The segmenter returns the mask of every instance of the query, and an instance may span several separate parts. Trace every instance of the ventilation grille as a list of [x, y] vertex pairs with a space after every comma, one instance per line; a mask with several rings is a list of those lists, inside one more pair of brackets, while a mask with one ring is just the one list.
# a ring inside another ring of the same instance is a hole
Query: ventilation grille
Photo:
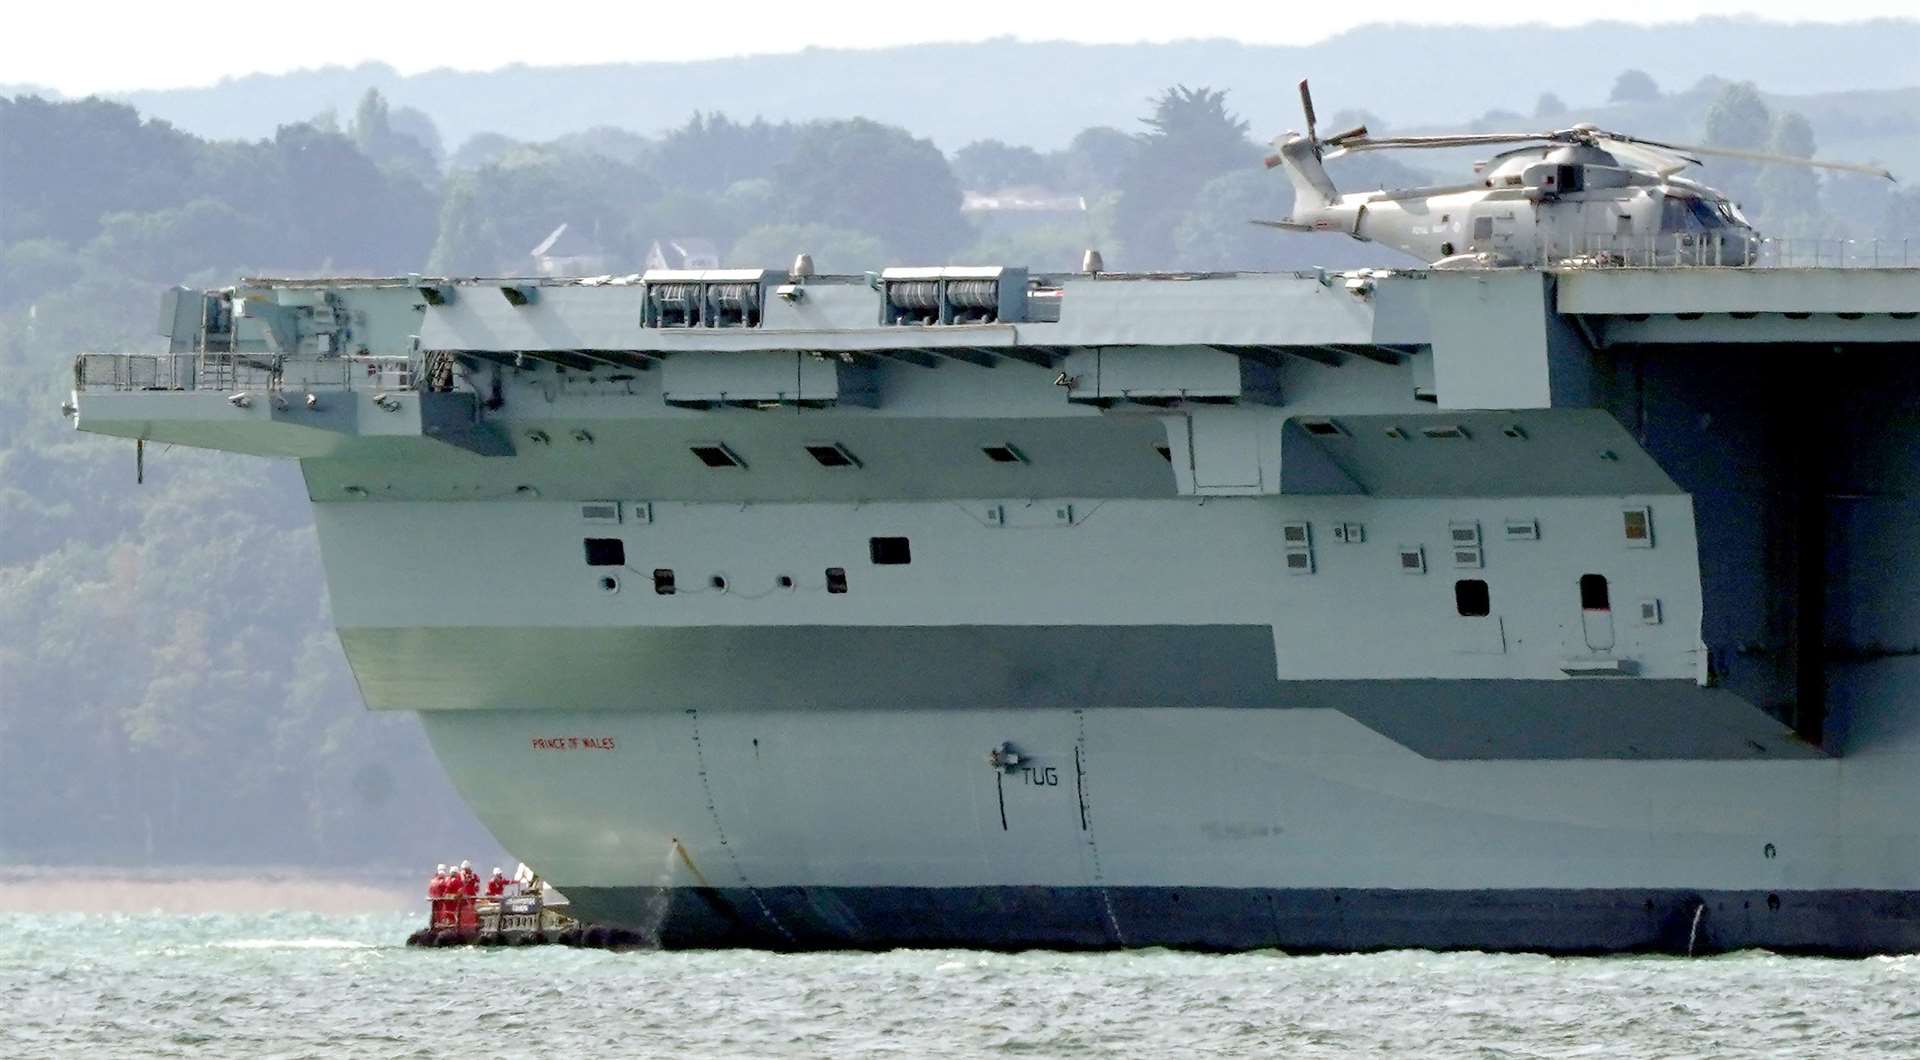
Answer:
[[579, 509], [581, 518], [584, 522], [599, 524], [617, 524], [621, 522], [621, 506], [619, 501], [592, 501], [581, 503]]
[[1456, 521], [1449, 524], [1449, 539], [1453, 565], [1461, 569], [1480, 569], [1484, 564], [1480, 525], [1473, 521]]
[[1285, 549], [1284, 560], [1287, 571], [1294, 574], [1314, 574], [1315, 564], [1312, 549], [1312, 536], [1310, 523], [1304, 522], [1287, 522], [1282, 524], [1281, 531], [1282, 541]]

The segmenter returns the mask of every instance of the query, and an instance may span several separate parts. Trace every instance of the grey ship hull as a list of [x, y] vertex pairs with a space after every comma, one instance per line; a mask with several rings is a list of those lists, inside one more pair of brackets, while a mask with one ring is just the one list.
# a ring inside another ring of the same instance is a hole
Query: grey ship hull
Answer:
[[[1860, 955], [1920, 948], [1920, 583], [1903, 564], [1920, 515], [1920, 455], [1905, 445], [1915, 373], [1899, 351], [1920, 338], [1920, 274], [1634, 270], [1553, 278], [1530, 272], [1366, 278], [1342, 289], [1310, 276], [1058, 280], [1059, 320], [961, 331], [880, 323], [866, 284], [822, 286], [752, 329], [657, 329], [640, 309], [645, 287], [547, 285], [514, 300], [472, 284], [414, 305], [412, 289], [345, 285], [329, 295], [372, 347], [457, 352], [463, 376], [450, 391], [300, 393], [329, 362], [275, 364], [286, 406], [244, 402], [233, 380], [166, 393], [80, 388], [82, 428], [302, 459], [342, 640], [369, 707], [417, 711], [454, 782], [503, 844], [563, 889], [582, 913], [668, 945], [1512, 949], [1558, 952], [1776, 950]], [[876, 537], [911, 541], [911, 562], [886, 562]], [[708, 467], [688, 450], [718, 445], [740, 466]], [[829, 444], [858, 459], [836, 468], [806, 455]], [[262, 288], [298, 306], [311, 284]], [[271, 348], [301, 349], [299, 320]]]
[[[1711, 952], [1749, 947], [1836, 954], [1910, 951], [1920, 945], [1920, 895], [1910, 886], [1912, 758], [1901, 754], [1860, 770], [1828, 760], [1756, 763], [1422, 760], [1334, 710], [1183, 707], [1065, 711], [811, 714], [780, 710], [639, 715], [492, 715], [483, 723], [428, 714], [429, 733], [478, 812], [512, 849], [539, 849], [578, 909], [671, 947], [876, 948], [895, 946], [1281, 948], [1304, 951], [1423, 947], [1587, 952]], [[597, 770], [555, 750], [552, 771], [528, 771], [517, 751], [528, 730], [606, 735], [629, 752]], [[1058, 786], [984, 770], [972, 749], [1008, 730], [1026, 734], [1039, 770], [1057, 768]]]

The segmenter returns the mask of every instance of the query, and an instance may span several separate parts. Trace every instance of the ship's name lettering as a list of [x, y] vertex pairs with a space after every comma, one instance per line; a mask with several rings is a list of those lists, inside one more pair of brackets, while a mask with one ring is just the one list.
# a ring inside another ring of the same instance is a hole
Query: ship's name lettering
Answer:
[[1057, 767], [1051, 766], [1043, 767], [1022, 767], [1020, 771], [1026, 784], [1030, 786], [1059, 786], [1059, 777]]
[[610, 736], [588, 736], [584, 737], [532, 737], [530, 746], [535, 750], [594, 750], [611, 751], [615, 749], [615, 739]]

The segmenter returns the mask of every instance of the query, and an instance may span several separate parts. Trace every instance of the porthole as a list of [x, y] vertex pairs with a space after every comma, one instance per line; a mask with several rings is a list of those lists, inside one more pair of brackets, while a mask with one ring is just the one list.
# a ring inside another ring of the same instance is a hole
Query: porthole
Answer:
[[624, 566], [625, 560], [623, 539], [618, 538], [585, 538], [583, 542], [586, 565], [600, 567], [610, 566], [615, 567]]
[[792, 576], [783, 574], [776, 579], [776, 583], [779, 588], [785, 590], [792, 590], [795, 586], [795, 581]]
[[715, 469], [730, 468], [745, 468], [744, 461], [726, 445], [718, 442], [692, 444], [689, 448], [693, 455], [706, 467]]
[[1490, 615], [1490, 594], [1488, 583], [1481, 579], [1462, 579], [1455, 582], [1456, 610], [1461, 617], [1485, 617]]
[[598, 585], [602, 592], [610, 595], [619, 592], [620, 584], [618, 577], [611, 575], [601, 575], [598, 580]]
[[821, 466], [831, 468], [857, 468], [861, 466], [860, 461], [844, 446], [836, 442], [815, 442], [805, 444], [805, 451]]
[[871, 537], [870, 542], [870, 559], [874, 565], [905, 565], [911, 562], [910, 540], [905, 537]]
[[709, 580], [709, 588], [717, 592], [724, 593], [728, 591], [729, 585], [728, 579], [722, 574], [716, 573], [711, 576]]

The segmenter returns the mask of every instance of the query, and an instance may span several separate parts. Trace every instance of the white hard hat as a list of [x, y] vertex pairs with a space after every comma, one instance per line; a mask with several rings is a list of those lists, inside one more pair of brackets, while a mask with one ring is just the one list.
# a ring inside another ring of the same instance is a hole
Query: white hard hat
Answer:
[[471, 865], [470, 861], [464, 860], [460, 864], [460, 869], [469, 869]]
[[443, 875], [447, 872], [447, 865], [443, 863], [436, 866], [436, 874]]
[[494, 876], [499, 876], [503, 875], [501, 868], [497, 867], [493, 867], [492, 874]]

